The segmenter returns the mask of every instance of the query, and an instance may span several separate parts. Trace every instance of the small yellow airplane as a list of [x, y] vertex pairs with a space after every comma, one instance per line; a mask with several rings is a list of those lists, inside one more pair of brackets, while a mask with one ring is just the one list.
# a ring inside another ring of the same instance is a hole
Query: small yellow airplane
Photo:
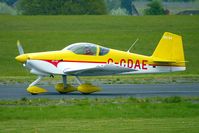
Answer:
[[[79, 76], [98, 76], [103, 75], [126, 74], [153, 73], [159, 73], [179, 71], [183, 71], [186, 69], [184, 55], [182, 40], [182, 37], [173, 33], [165, 32], [158, 45], [152, 55], [148, 56], [131, 53], [129, 51], [125, 52], [104, 47], [95, 44], [82, 42], [83, 43], [75, 43], [68, 46], [61, 50], [57, 51], [30, 53], [25, 54], [18, 40], [17, 44], [20, 55], [16, 57], [16, 60], [23, 64], [23, 66], [29, 69], [31, 73], [38, 75], [38, 77], [35, 81], [31, 83], [27, 89], [28, 92], [32, 94], [37, 94], [47, 92], [47, 90], [43, 88], [35, 86], [43, 77], [47, 76], [54, 77], [54, 75], [62, 75], [63, 82], [55, 85], [55, 89], [60, 93], [67, 93], [75, 91], [78, 91], [84, 94], [89, 94], [100, 90], [100, 88], [91, 84], [84, 83], [80, 80]], [[76, 79], [79, 85], [77, 88], [67, 83], [67, 76], [74, 76]]]

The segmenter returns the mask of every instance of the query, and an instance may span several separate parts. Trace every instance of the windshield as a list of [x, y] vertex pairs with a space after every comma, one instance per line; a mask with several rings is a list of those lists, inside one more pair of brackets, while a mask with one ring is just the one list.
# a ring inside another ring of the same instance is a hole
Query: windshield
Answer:
[[64, 50], [69, 50], [77, 54], [86, 55], [96, 55], [97, 51], [97, 46], [95, 44], [89, 43], [76, 43], [72, 44], [63, 49]]
[[100, 46], [99, 56], [100, 55], [101, 56], [105, 55], [110, 51], [109, 48], [107, 48]]

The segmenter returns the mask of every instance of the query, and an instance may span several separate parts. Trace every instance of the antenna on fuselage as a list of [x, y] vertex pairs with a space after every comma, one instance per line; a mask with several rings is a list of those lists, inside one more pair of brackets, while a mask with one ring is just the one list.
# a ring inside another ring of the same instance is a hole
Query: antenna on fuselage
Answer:
[[134, 45], [135, 47], [135, 45], [139, 39], [138, 37], [128, 50], [128, 52], [127, 50], [128, 54], [133, 47]]

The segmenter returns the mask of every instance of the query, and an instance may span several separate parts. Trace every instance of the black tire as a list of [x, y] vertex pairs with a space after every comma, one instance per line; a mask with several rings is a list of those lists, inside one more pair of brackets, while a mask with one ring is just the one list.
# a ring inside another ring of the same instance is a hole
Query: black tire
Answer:
[[67, 92], [58, 92], [61, 94], [67, 94]]
[[83, 93], [81, 94], [88, 95], [92, 93], [90, 93]]
[[38, 95], [38, 93], [30, 93], [33, 95]]

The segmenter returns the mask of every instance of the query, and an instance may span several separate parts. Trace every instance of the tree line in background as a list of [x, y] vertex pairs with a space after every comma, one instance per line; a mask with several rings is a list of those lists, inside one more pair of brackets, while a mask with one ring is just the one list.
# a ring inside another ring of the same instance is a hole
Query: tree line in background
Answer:
[[[168, 14], [169, 11], [164, 9], [162, 5], [161, 6], [161, 0], [0, 0], [0, 13], [13, 12], [9, 14], [11, 14], [16, 15], [14, 14], [35, 15], [59, 15], [57, 14], [64, 15], [79, 15], [83, 14], [92, 15], [97, 15], [108, 14], [108, 13], [112, 15], [132, 15], [132, 11], [136, 9], [132, 3], [132, 2], [137, 1], [150, 1], [150, 2], [147, 6], [149, 7], [143, 11], [147, 15], [155, 15]], [[196, 1], [194, 0], [162, 0], [162, 1], [169, 2], [185, 2]]]
[[76, 15], [86, 14], [90, 15], [95, 14], [97, 15], [106, 14], [106, 6], [104, 0], [19, 0], [17, 4], [18, 9], [23, 13], [21, 14], [32, 15], [46, 15], [51, 14], [49, 15], [65, 14], [67, 15], [71, 14]]
[[[195, 0], [160, 0], [158, 1], [169, 2], [186, 2], [197, 1]], [[152, 0], [132, 0], [135, 1], [154, 1]]]
[[[18, 14], [31, 15], [59, 15], [57, 14], [64, 15], [82, 15], [80, 14], [96, 15], [107, 14], [107, 10], [106, 5], [104, 0], [0, 0], [0, 13], [4, 13], [9, 12], [11, 7], [15, 7], [16, 11], [17, 9]], [[7, 5], [4, 4], [6, 3]]]

